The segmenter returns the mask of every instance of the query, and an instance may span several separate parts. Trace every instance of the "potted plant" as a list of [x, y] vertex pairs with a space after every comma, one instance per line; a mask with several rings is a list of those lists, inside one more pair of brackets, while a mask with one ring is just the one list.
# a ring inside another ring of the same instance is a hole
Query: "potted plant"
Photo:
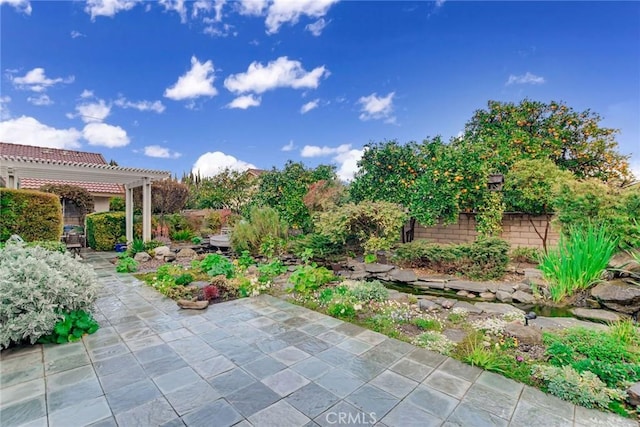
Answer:
[[120, 236], [117, 240], [117, 241], [114, 248], [116, 252], [124, 252], [127, 250], [127, 246], [126, 237], [124, 236]]

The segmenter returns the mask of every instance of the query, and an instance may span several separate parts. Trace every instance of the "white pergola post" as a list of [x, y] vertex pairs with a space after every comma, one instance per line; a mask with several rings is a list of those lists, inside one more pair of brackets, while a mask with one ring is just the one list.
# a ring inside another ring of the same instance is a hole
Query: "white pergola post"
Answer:
[[132, 242], [133, 240], [133, 188], [127, 184], [125, 187], [125, 214], [126, 234], [126, 238], [127, 242]]
[[147, 177], [144, 178], [142, 197], [143, 201], [143, 240], [146, 242], [151, 240], [151, 220], [152, 216], [151, 207], [151, 180]]

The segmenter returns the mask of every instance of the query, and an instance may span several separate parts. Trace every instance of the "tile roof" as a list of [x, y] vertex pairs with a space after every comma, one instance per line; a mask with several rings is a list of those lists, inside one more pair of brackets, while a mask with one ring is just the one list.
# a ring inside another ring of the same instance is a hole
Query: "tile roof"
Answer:
[[0, 142], [0, 155], [16, 157], [23, 157], [42, 160], [67, 161], [71, 162], [95, 164], [108, 164], [101, 154], [62, 149], [51, 148]]
[[71, 181], [51, 180], [28, 178], [20, 178], [20, 188], [25, 189], [37, 189], [46, 184], [72, 185], [84, 188], [90, 193], [95, 194], [122, 194], [124, 191], [121, 185], [112, 183], [105, 183], [87, 182]]

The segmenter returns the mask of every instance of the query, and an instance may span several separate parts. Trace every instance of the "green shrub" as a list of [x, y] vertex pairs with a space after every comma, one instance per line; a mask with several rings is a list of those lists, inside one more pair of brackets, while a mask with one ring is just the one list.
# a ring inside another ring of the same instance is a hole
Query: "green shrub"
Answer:
[[200, 262], [199, 267], [201, 271], [207, 274], [212, 277], [223, 275], [227, 278], [232, 278], [235, 274], [235, 269], [232, 263], [225, 257], [221, 255], [217, 254], [209, 254]]
[[301, 257], [305, 250], [312, 250], [315, 258], [324, 259], [334, 256], [340, 255], [345, 253], [345, 249], [342, 243], [332, 241], [329, 237], [323, 234], [310, 233], [291, 240], [289, 243], [289, 250], [296, 256]]
[[438, 320], [434, 318], [417, 318], [412, 321], [419, 329], [426, 331], [438, 331], [442, 330], [442, 323]]
[[[252, 207], [247, 218], [235, 224], [231, 236], [231, 243], [233, 248], [236, 253], [240, 253], [244, 251], [248, 251], [255, 256], [260, 255], [264, 250], [270, 248], [262, 246], [266, 242], [278, 246], [286, 239], [288, 231], [288, 227], [275, 209], [267, 207]], [[277, 253], [284, 247], [273, 247], [273, 251]]]
[[137, 271], [138, 266], [138, 262], [130, 257], [126, 256], [119, 259], [116, 267], [116, 271], [120, 273], [129, 273]]
[[440, 353], [449, 356], [456, 346], [457, 345], [446, 337], [446, 336], [439, 332], [435, 331], [428, 331], [419, 335], [413, 339], [412, 344], [417, 346], [426, 348], [426, 349]]
[[549, 282], [549, 291], [553, 300], [557, 302], [566, 296], [571, 296], [577, 291], [587, 288], [599, 280], [603, 272], [606, 268], [617, 246], [617, 240], [611, 236], [606, 228], [589, 225], [582, 227], [572, 227], [569, 236], [561, 235], [557, 249], [548, 251], [541, 259], [540, 266], [544, 276]]
[[39, 246], [29, 247], [19, 244], [8, 244], [0, 252], [0, 292], [2, 296], [0, 307], [0, 348], [6, 348], [12, 343], [17, 343], [25, 340], [34, 343], [42, 336], [52, 332], [57, 322], [63, 319], [64, 315], [75, 310], [89, 310], [96, 297], [97, 291], [97, 278], [95, 272], [88, 266], [74, 259], [71, 255], [45, 249]]
[[171, 239], [174, 241], [184, 242], [185, 241], [190, 241], [193, 237], [193, 232], [190, 230], [180, 230], [178, 231], [174, 231], [171, 235]]
[[192, 275], [188, 273], [184, 273], [175, 278], [175, 284], [177, 285], [184, 286], [190, 284], [194, 279]]
[[469, 244], [448, 245], [434, 244], [424, 240], [419, 240], [401, 245], [395, 250], [394, 259], [399, 262], [415, 267], [423, 267], [443, 273], [454, 274], [462, 274], [475, 279], [496, 279], [501, 277], [504, 273], [509, 260], [508, 254], [510, 245], [502, 239], [491, 237], [480, 239], [473, 243]]
[[555, 366], [544, 366], [538, 365], [534, 367], [532, 374], [535, 378], [542, 381], [545, 385], [549, 393], [567, 401], [589, 408], [596, 408], [607, 409], [612, 400], [624, 401], [626, 396], [624, 392], [610, 388], [595, 375], [588, 371], [580, 373], [570, 366], [557, 367]]
[[289, 276], [289, 281], [294, 285], [293, 290], [299, 293], [303, 293], [315, 290], [321, 286], [330, 282], [336, 279], [331, 271], [324, 267], [318, 267], [314, 265], [304, 265], [299, 267]]
[[26, 246], [29, 247], [38, 246], [44, 249], [51, 251], [55, 251], [63, 253], [67, 252], [66, 251], [66, 245], [59, 240], [57, 241], [34, 241], [26, 243]]
[[59, 241], [62, 234], [62, 210], [59, 197], [53, 194], [29, 190], [19, 190], [0, 188], [0, 241], [6, 241], [11, 235], [16, 234], [26, 241], [40, 241], [44, 240]]
[[126, 234], [126, 221], [124, 212], [104, 212], [100, 213], [95, 213], [87, 215], [86, 219], [87, 245], [93, 249], [99, 251], [112, 251], [119, 238]]
[[264, 283], [286, 272], [287, 268], [280, 260], [276, 260], [267, 264], [263, 264], [258, 266], [259, 276], [259, 281]]
[[376, 301], [385, 301], [388, 297], [389, 294], [388, 291], [382, 283], [377, 280], [373, 280], [375, 281], [360, 282], [350, 290], [351, 295], [352, 295], [358, 300], [363, 302]]
[[356, 314], [353, 304], [346, 302], [341, 301], [335, 302], [330, 304], [327, 308], [327, 313], [333, 317], [342, 318], [354, 318]]
[[109, 199], [109, 211], [112, 212], [124, 212], [126, 208], [125, 199], [122, 197], [113, 197]]
[[512, 261], [518, 263], [523, 263], [538, 264], [541, 256], [541, 252], [538, 248], [524, 247], [517, 247], [512, 249], [509, 255]]
[[129, 255], [129, 256], [133, 257], [134, 256], [138, 253], [146, 251], [147, 249], [145, 242], [141, 239], [134, 238], [130, 245], [129, 246], [127, 251]]
[[38, 343], [54, 343], [61, 344], [69, 342], [79, 341], [85, 334], [92, 334], [98, 330], [99, 326], [91, 314], [83, 310], [75, 310], [63, 315], [65, 317], [56, 324], [51, 334], [43, 336], [38, 339]]

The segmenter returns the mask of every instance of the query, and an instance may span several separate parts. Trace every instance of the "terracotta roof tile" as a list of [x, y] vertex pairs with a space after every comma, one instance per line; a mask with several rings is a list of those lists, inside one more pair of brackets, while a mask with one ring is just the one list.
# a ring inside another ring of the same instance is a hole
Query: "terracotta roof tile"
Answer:
[[90, 193], [115, 194], [120, 194], [124, 193], [123, 187], [117, 184], [109, 183], [81, 182], [77, 181], [71, 181], [49, 180], [29, 178], [20, 178], [20, 188], [25, 189], [37, 189], [46, 184], [72, 185], [84, 188]]
[[98, 153], [85, 152], [70, 150], [51, 148], [1, 142], [0, 143], [0, 155], [19, 157], [24, 157], [42, 160], [68, 161], [72, 162], [96, 164], [107, 164], [103, 156]]

